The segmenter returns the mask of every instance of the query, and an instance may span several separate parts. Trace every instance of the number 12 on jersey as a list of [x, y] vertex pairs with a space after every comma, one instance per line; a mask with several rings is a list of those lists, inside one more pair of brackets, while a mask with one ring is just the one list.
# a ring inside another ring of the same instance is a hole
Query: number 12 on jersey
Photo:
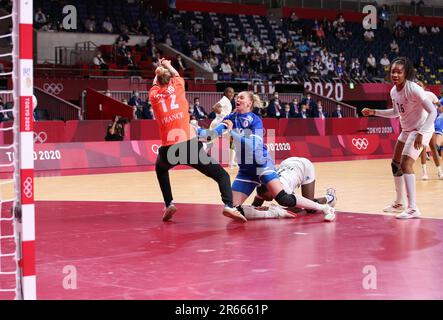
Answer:
[[[176, 95], [175, 94], [171, 94], [170, 97], [171, 101], [170, 106], [170, 110], [178, 109], [179, 107], [179, 105], [175, 103], [176, 99]], [[165, 100], [162, 98], [160, 101], [163, 108], [163, 112], [168, 112], [168, 109]]]

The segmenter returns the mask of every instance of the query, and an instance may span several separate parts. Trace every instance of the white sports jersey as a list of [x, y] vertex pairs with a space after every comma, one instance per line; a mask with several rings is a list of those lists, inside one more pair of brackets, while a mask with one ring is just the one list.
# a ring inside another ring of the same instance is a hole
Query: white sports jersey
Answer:
[[294, 157], [290, 157], [281, 162], [280, 166], [277, 172], [280, 178], [279, 179], [285, 192], [291, 194], [295, 192], [301, 185], [309, 183], [315, 180], [315, 170], [313, 164], [308, 159], [304, 158]]
[[390, 93], [393, 104], [393, 110], [377, 110], [376, 115], [392, 117], [395, 116], [400, 116], [400, 122], [403, 130], [408, 132], [416, 130], [423, 132], [432, 132], [434, 129], [433, 122], [434, 124], [435, 116], [431, 122], [428, 118], [429, 113], [433, 113], [435, 111], [435, 107], [430, 108], [430, 99], [423, 88], [414, 82], [410, 81], [406, 81], [406, 83], [402, 90], [398, 91], [395, 85], [392, 89]]
[[439, 101], [438, 97], [432, 92], [430, 91], [425, 91], [428, 97], [433, 104], [438, 103], [436, 102], [440, 102]]

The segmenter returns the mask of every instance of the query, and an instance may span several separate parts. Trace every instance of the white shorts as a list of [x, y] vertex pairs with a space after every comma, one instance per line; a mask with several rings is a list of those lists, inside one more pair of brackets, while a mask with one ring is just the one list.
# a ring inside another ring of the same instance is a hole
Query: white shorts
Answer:
[[[418, 133], [417, 131], [413, 131], [409, 132], [402, 131], [399, 137], [398, 136], [398, 141], [405, 143], [404, 148], [402, 154], [410, 157], [415, 160], [417, 160], [423, 148], [423, 147], [419, 148], [418, 150], [414, 147], [414, 143], [417, 135]], [[433, 135], [433, 132], [425, 132], [427, 133], [423, 133], [422, 145], [426, 146], [430, 144], [429, 143]]]
[[282, 162], [278, 170], [278, 173], [284, 190], [288, 193], [292, 193], [298, 188], [303, 185], [311, 183], [315, 180], [315, 168], [311, 161], [307, 159], [299, 159], [294, 163], [290, 163], [291, 157]]

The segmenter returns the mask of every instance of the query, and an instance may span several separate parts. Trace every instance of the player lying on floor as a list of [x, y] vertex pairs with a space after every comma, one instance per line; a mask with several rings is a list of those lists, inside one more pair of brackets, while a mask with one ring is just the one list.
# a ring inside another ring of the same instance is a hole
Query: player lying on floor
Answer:
[[297, 199], [297, 207], [289, 208], [288, 211], [274, 204], [270, 204], [269, 208], [265, 207], [261, 207], [264, 201], [272, 201], [273, 197], [267, 189], [265, 185], [262, 184], [257, 187], [257, 194], [253, 202], [252, 206], [247, 206], [243, 205], [242, 208], [247, 219], [274, 218], [291, 218], [297, 216], [293, 213], [299, 212], [305, 209], [310, 213], [317, 211], [323, 211], [325, 221], [333, 221], [335, 218], [335, 210], [328, 210], [328, 206], [333, 207], [335, 206], [337, 199], [334, 188], [328, 188], [324, 197], [318, 198], [314, 198], [315, 188], [315, 169], [311, 161], [305, 158], [291, 157], [283, 161], [277, 171], [279, 179], [286, 193], [295, 194], [295, 190], [301, 187], [301, 191], [302, 195], [295, 195]]

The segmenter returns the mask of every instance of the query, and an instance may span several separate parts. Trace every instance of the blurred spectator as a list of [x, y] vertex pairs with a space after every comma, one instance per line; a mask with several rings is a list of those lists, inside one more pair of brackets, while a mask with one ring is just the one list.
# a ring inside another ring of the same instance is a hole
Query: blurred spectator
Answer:
[[37, 29], [41, 29], [39, 28], [47, 23], [47, 18], [45, 14], [43, 13], [41, 8], [38, 8], [35, 14], [34, 19], [35, 26]]
[[321, 102], [320, 99], [317, 103], [317, 108], [315, 113], [315, 117], [317, 118], [324, 119], [328, 117], [327, 111], [326, 113], [323, 109], [323, 107]]
[[290, 112], [292, 113], [293, 117], [297, 117], [297, 116], [299, 113], [299, 105], [298, 100], [299, 99], [295, 98], [289, 103], [290, 107]]
[[427, 26], [422, 25], [420, 26], [419, 27], [419, 34], [422, 35], [428, 35], [428, 31], [426, 27]]
[[172, 63], [173, 67], [181, 74], [187, 70], [187, 67], [185, 62], [180, 54], [179, 53], [176, 57], [176, 58]]
[[195, 98], [194, 99], [194, 114], [196, 119], [199, 120], [208, 118], [208, 116], [206, 112], [202, 106], [200, 104], [199, 98], [197, 97]]
[[310, 94], [308, 93], [305, 98], [302, 99], [301, 103], [302, 105], [305, 104], [308, 106], [308, 111], [309, 109], [312, 113], [312, 110], [316, 110], [317, 109], [317, 105], [313, 99], [312, 98]]
[[386, 26], [390, 19], [390, 14], [389, 7], [387, 5], [383, 5], [381, 10], [380, 13], [379, 18], [382, 25], [382, 26]]
[[436, 35], [440, 34], [440, 30], [438, 26], [435, 24], [434, 25], [431, 29], [431, 34]]
[[229, 65], [229, 61], [228, 58], [225, 58], [225, 59], [221, 65], [220, 68], [222, 72], [223, 73], [228, 74], [232, 74], [233, 72], [233, 71], [230, 64]]
[[284, 103], [283, 106], [283, 111], [281, 115], [281, 118], [287, 119], [289, 118], [293, 118], [296, 116], [291, 112], [291, 108], [290, 104], [286, 103]]
[[223, 53], [216, 39], [213, 39], [212, 43], [209, 49], [209, 51], [215, 54], [216, 55], [222, 55]]
[[85, 31], [90, 32], [96, 32], [96, 25], [95, 16], [91, 15], [88, 19], [87, 18], [84, 25], [85, 27]]
[[102, 30], [105, 32], [109, 33], [113, 33], [113, 26], [110, 17], [108, 17], [110, 16], [106, 17], [102, 24]]
[[139, 92], [138, 90], [134, 90], [128, 102], [128, 105], [133, 106], [142, 106], [142, 98], [141, 100]]
[[218, 71], [217, 70], [219, 66], [219, 60], [215, 54], [211, 53], [210, 55], [209, 62], [211, 66], [211, 67], [214, 71]]
[[341, 107], [342, 106], [338, 105], [337, 104], [336, 109], [332, 114], [332, 117], [335, 118], [341, 118], [343, 117], [341, 111]]
[[301, 105], [301, 109], [299, 115], [300, 118], [305, 119], [306, 119], [310, 117], [308, 109], [308, 105], [304, 103], [304, 104]]
[[202, 61], [202, 53], [199, 47], [194, 48], [191, 52], [191, 56], [194, 60], [198, 62]]
[[138, 35], [144, 35], [148, 34], [148, 30], [147, 28], [140, 19], [138, 19], [135, 24], [131, 27], [131, 33]]
[[267, 108], [267, 116], [270, 118], [280, 118], [283, 110], [282, 111], [282, 106], [280, 101], [278, 92], [274, 92], [273, 98], [271, 99]]
[[295, 31], [297, 27], [297, 21], [299, 20], [298, 16], [297, 16], [295, 11], [293, 11], [290, 16], [289, 19], [289, 29], [293, 31]]
[[204, 57], [202, 62], [201, 65], [205, 70], [212, 73], [213, 72], [215, 71], [212, 68], [211, 64], [209, 62], [207, 57]]
[[376, 60], [374, 56], [370, 53], [367, 59], [366, 68], [367, 68], [367, 72], [371, 74], [371, 75], [375, 75], [376, 71]]
[[173, 47], [173, 43], [170, 35], [169, 32], [167, 35], [166, 33], [165, 41], [166, 45], [171, 46], [169, 47]]
[[93, 59], [93, 64], [100, 67], [100, 69], [104, 70], [108, 70], [109, 68], [109, 67], [103, 58], [101, 52], [99, 51], [95, 57]]
[[383, 68], [385, 72], [388, 72], [390, 65], [390, 61], [386, 53], [385, 53], [380, 61], [380, 64]]
[[372, 42], [373, 41], [375, 36], [373, 31], [371, 30], [366, 30], [364, 33], [364, 40], [368, 42]]
[[399, 52], [399, 47], [395, 39], [393, 39], [393, 40], [390, 44], [390, 48], [391, 52], [398, 54]]
[[412, 26], [412, 21], [408, 19], [408, 20], [405, 21], [404, 25], [405, 29], [410, 29]]

